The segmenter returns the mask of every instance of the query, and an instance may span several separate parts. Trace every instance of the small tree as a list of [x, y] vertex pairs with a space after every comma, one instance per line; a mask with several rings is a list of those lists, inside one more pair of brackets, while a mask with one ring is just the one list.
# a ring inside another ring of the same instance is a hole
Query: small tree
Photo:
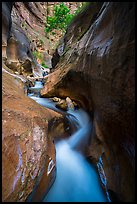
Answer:
[[47, 21], [45, 27], [45, 32], [48, 33], [55, 29], [58, 29], [63, 31], [64, 33], [66, 29], [68, 24], [69, 24], [72, 19], [74, 15], [75, 14], [70, 14], [70, 10], [66, 5], [65, 7], [64, 3], [59, 4], [61, 5], [54, 5], [54, 9], [53, 16], [47, 16]]

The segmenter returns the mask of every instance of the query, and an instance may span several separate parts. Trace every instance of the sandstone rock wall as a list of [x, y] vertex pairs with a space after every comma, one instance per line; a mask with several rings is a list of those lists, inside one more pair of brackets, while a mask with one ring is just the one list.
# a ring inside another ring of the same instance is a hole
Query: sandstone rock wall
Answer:
[[6, 53], [7, 41], [9, 39], [10, 35], [9, 36], [11, 25], [11, 12], [13, 4], [11, 1], [11, 3], [9, 2], [4, 2], [6, 3], [2, 3], [2, 56], [5, 57], [6, 57]]
[[[39, 64], [45, 63], [49, 67], [47, 68], [52, 68], [51, 61], [51, 56], [57, 44], [57, 42], [61, 36], [61, 32], [58, 30], [53, 40], [50, 34], [48, 38], [44, 30], [46, 21], [47, 15], [51, 15], [53, 13], [53, 9], [55, 4], [59, 4], [59, 2], [10, 2], [3, 2], [2, 5], [2, 53], [3, 57], [7, 66], [14, 71], [24, 75], [43, 75]], [[71, 12], [75, 10], [79, 5], [79, 2], [67, 2], [66, 5], [70, 7]], [[33, 55], [35, 51], [40, 57], [36, 56], [36, 59]], [[47, 11], [50, 10], [50, 12]]]
[[[25, 201], [36, 186], [38, 184], [33, 196], [35, 201], [40, 201], [45, 193], [53, 182], [55, 177], [55, 150], [53, 142], [53, 138], [57, 132], [48, 135], [48, 129], [53, 127], [52, 121], [57, 120], [56, 128], [60, 137], [66, 134], [64, 120], [60, 114], [41, 107], [35, 102], [24, 95], [23, 89], [23, 85], [20, 81], [20, 78], [24, 83], [26, 80], [26, 76], [31, 75], [34, 73], [41, 74], [38, 64], [31, 53], [38, 47], [42, 47], [44, 50], [49, 49], [47, 39], [44, 32], [44, 27], [46, 14], [45, 10], [47, 5], [46, 2], [2, 2], [2, 55], [3, 59], [2, 86], [2, 145], [2, 202], [8, 201], [12, 202]], [[54, 168], [49, 169], [49, 163]]]
[[[134, 2], [107, 2], [102, 5], [102, 3], [95, 3], [91, 2], [87, 9], [77, 16], [68, 28], [67, 32], [53, 57], [53, 63], [56, 70], [49, 76], [45, 87], [41, 92], [42, 96], [56, 96], [64, 98], [68, 96], [82, 105], [91, 114], [93, 121], [93, 128], [91, 140], [91, 144], [86, 154], [93, 160], [97, 162], [100, 156], [103, 158], [104, 168], [107, 178], [107, 188], [114, 194], [116, 193], [117, 198], [123, 201], [134, 201], [135, 190], [134, 185], [135, 161], [135, 144], [134, 140], [135, 134], [134, 130], [135, 126], [134, 114], [135, 108], [135, 60], [134, 56], [135, 50], [134, 46], [135, 40], [135, 24], [135, 6]], [[62, 52], [60, 55], [59, 50], [62, 45]]]
[[[31, 99], [24, 95], [23, 91], [23, 87], [21, 81], [11, 76], [7, 73], [3, 72], [2, 83], [2, 202], [14, 202], [25, 201], [29, 194], [33, 191], [34, 187], [38, 184], [35, 193], [35, 201], [40, 201], [53, 182], [55, 178], [55, 166], [56, 162], [55, 157], [55, 149], [53, 141], [53, 137], [56, 136], [56, 133], [52, 134], [52, 136], [48, 133], [49, 125], [52, 126], [50, 121], [54, 120], [63, 121], [63, 116], [51, 110], [45, 108], [41, 106]], [[56, 126], [58, 130], [58, 134], [63, 133], [62, 128], [58, 122], [60, 129]], [[51, 161], [51, 159], [53, 164], [51, 169], [49, 169], [49, 164]]]
[[[135, 144], [134, 140], [135, 134], [134, 130], [135, 126], [134, 120], [135, 100], [135, 77], [134, 49], [135, 37], [134, 32], [135, 24], [135, 2], [111, 2], [101, 3], [91, 2], [88, 7], [77, 16], [69, 27], [56, 52], [53, 59], [53, 64], [55, 68], [55, 72], [49, 75], [46, 86], [41, 92], [42, 96], [56, 96], [64, 98], [68, 96], [73, 100], [82, 105], [90, 114], [93, 120], [91, 143], [87, 152], [87, 156], [92, 160], [98, 162], [99, 157], [102, 156], [105, 171], [107, 178], [107, 187], [111, 193], [116, 195], [121, 201], [134, 201], [135, 197], [134, 187], [135, 161]], [[31, 110], [29, 110], [31, 103], [17, 92], [22, 90], [18, 87], [18, 82], [13, 80], [4, 73], [5, 82], [3, 79], [4, 86], [3, 91], [3, 145], [2, 149], [3, 174], [3, 200], [20, 200], [24, 200], [32, 189], [35, 181], [28, 182], [31, 176], [31, 170], [37, 178], [39, 167], [46, 157], [45, 153], [38, 162], [35, 159], [36, 173], [33, 168], [26, 174], [26, 182], [22, 183], [26, 169], [25, 165], [25, 155], [34, 156], [35, 151], [32, 149], [31, 155], [29, 151], [25, 153], [26, 149], [25, 139], [20, 140], [21, 135], [28, 131], [28, 121], [32, 122], [36, 125], [41, 125], [45, 128], [42, 118], [47, 114], [42, 111], [36, 111], [38, 107], [34, 104], [35, 113]], [[35, 37], [41, 34], [37, 31], [43, 32], [45, 3], [27, 2], [28, 3], [16, 2], [12, 15], [15, 20], [12, 26], [10, 15], [13, 4], [9, 2], [2, 2], [2, 48], [3, 58], [9, 67], [19, 72], [30, 74], [35, 67], [38, 73], [37, 63], [32, 56], [31, 51], [34, 50], [36, 45], [28, 41], [24, 31], [29, 34], [33, 33]], [[35, 146], [35, 140], [32, 136], [32, 130], [24, 138], [29, 137], [29, 145], [33, 144]], [[43, 143], [39, 143], [43, 151], [47, 141]], [[22, 28], [19, 27], [17, 21], [21, 24]], [[37, 118], [33, 121], [34, 114]], [[13, 105], [17, 105], [18, 111]], [[22, 115], [28, 112], [28, 116]], [[27, 186], [25, 191], [23, 185]], [[13, 89], [14, 94], [10, 95]], [[19, 102], [18, 98], [22, 99]], [[15, 123], [18, 129], [15, 128]], [[12, 192], [15, 188], [15, 193]]]
[[2, 49], [2, 55], [4, 63], [12, 70], [17, 73], [23, 75], [32, 75], [32, 74], [36, 67], [36, 71], [40, 74], [38, 68], [38, 64], [34, 58], [31, 52], [30, 45], [30, 43], [26, 35], [23, 30], [20, 26], [20, 24], [18, 24], [12, 20], [11, 15], [12, 9], [15, 3], [9, 2], [2, 2]]

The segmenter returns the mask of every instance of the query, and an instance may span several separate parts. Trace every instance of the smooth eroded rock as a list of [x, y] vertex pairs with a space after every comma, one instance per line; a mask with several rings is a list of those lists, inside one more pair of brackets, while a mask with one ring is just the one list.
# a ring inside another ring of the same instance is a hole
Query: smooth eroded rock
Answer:
[[[28, 196], [33, 190], [37, 183], [38, 184], [35, 195], [35, 200], [40, 201], [45, 193], [51, 185], [55, 178], [55, 148], [53, 143], [53, 139], [48, 135], [48, 124], [51, 119], [56, 118], [62, 117], [60, 114], [53, 111], [45, 108], [41, 106], [31, 99], [24, 95], [22, 82], [4, 72], [3, 71], [2, 82], [2, 201], [4, 202], [8, 201], [9, 202], [21, 202], [26, 200]], [[49, 164], [52, 159], [54, 168], [49, 168]]]
[[66, 101], [62, 99], [61, 101], [57, 102], [56, 107], [65, 111], [69, 110], [68, 109], [68, 106]]
[[47, 82], [45, 86], [41, 91], [41, 95], [44, 97], [51, 97], [55, 95], [58, 97], [64, 98], [68, 96], [79, 104], [89, 112], [93, 120], [91, 143], [87, 151], [87, 156], [91, 157], [95, 161], [97, 161], [101, 155], [104, 164], [104, 168], [107, 179], [107, 188], [116, 194], [119, 200], [126, 202], [130, 201], [133, 202], [135, 198], [135, 187], [134, 183], [135, 173], [135, 117], [134, 113], [135, 109], [135, 27], [135, 6], [134, 2], [91, 2], [87, 8], [74, 19], [68, 28], [63, 41], [65, 44], [63, 56], [59, 56], [57, 49], [52, 61], [56, 70], [53, 73], [49, 74]]

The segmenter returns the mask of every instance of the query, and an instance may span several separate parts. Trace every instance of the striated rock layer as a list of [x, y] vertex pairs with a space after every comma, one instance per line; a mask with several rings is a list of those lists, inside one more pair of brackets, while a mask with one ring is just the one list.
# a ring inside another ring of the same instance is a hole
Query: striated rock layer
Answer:
[[56, 96], [64, 98], [68, 96], [73, 100], [80, 104], [91, 114], [93, 121], [93, 126], [92, 130], [91, 143], [87, 152], [87, 156], [92, 160], [98, 162], [101, 155], [107, 180], [107, 189], [109, 189], [110, 195], [122, 201], [134, 201], [135, 197], [134, 187], [135, 169], [135, 144], [134, 140], [135, 134], [134, 130], [135, 126], [134, 118], [135, 102], [135, 82], [134, 73], [135, 69], [134, 56], [135, 51], [134, 49], [135, 37], [134, 32], [135, 24], [135, 6], [134, 2], [113, 2], [99, 3], [91, 2], [87, 8], [77, 16], [68, 28], [66, 33], [57, 50], [52, 60], [55, 71], [48, 76], [47, 82], [40, 94], [44, 97]]
[[12, 2], [2, 2], [2, 56], [5, 63], [10, 69], [17, 73], [22, 75], [23, 74], [25, 75], [32, 74], [32, 73], [34, 69], [37, 64], [32, 55], [30, 48], [30, 43], [27, 37], [22, 29], [19, 25], [12, 21], [11, 14], [14, 3]]
[[[3, 60], [2, 75], [2, 131], [2, 200], [5, 201], [15, 202], [20, 201], [25, 201], [33, 190], [35, 188], [35, 192], [32, 197], [36, 201], [40, 201], [53, 182], [55, 175], [55, 149], [52, 140], [56, 137], [60, 137], [69, 136], [71, 129], [68, 129], [68, 122], [63, 116], [48, 109], [42, 107], [35, 102], [24, 95], [23, 86], [21, 82], [26, 82], [26, 76], [31, 75], [41, 75], [40, 66], [34, 58], [32, 52], [38, 47], [49, 50], [44, 31], [44, 27], [46, 14], [45, 8], [46, 9], [47, 2], [2, 2], [2, 57]], [[44, 48], [40, 43], [44, 42]], [[52, 130], [54, 127], [54, 133]], [[37, 42], [35, 46], [35, 41]]]
[[[51, 61], [51, 54], [55, 49], [57, 42], [62, 35], [60, 30], [53, 36], [51, 33], [48, 37], [44, 30], [47, 16], [51, 15], [53, 12], [54, 5], [60, 2], [2, 2], [2, 55], [5, 60], [6, 65], [15, 72], [18, 72], [18, 74], [29, 75], [42, 75], [42, 71], [40, 70], [41, 64], [45, 63], [48, 68], [52, 68]], [[69, 6], [71, 11], [73, 11], [78, 7], [79, 3], [77, 2], [66, 2], [67, 6]]]

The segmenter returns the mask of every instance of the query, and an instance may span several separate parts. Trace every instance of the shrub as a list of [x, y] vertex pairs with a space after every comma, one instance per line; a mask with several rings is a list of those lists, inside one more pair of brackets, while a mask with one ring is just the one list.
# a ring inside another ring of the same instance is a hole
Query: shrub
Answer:
[[33, 55], [36, 59], [39, 58], [37, 59], [42, 59], [42, 54], [39, 52], [35, 50], [33, 53]]
[[63, 31], [65, 31], [67, 27], [67, 26], [70, 22], [74, 16], [74, 14], [69, 14], [70, 10], [66, 5], [65, 7], [64, 3], [59, 4], [61, 5], [54, 5], [54, 9], [53, 16], [47, 16], [47, 21], [45, 27], [45, 32], [48, 33], [52, 31], [54, 29], [59, 29]]
[[41, 64], [44, 68], [48, 68], [48, 67], [43, 60]]

